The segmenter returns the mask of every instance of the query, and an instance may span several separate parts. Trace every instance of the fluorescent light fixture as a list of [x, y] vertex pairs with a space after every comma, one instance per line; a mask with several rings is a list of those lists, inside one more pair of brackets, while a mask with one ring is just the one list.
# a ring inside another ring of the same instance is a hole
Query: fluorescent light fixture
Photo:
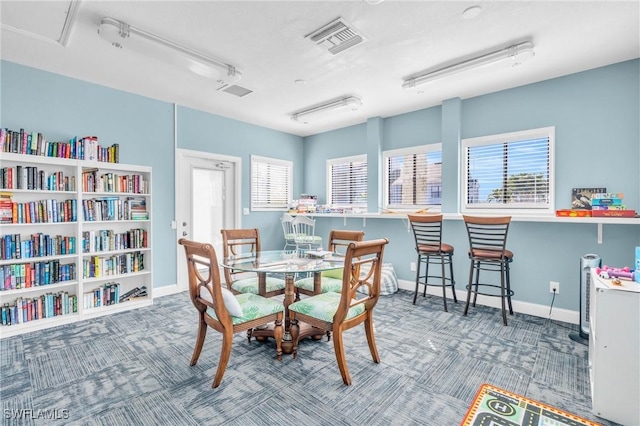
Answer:
[[449, 66], [430, 72], [414, 76], [404, 79], [402, 87], [406, 89], [429, 83], [439, 79], [465, 71], [479, 68], [509, 60], [512, 66], [517, 66], [535, 55], [533, 42], [527, 41], [496, 51]]
[[138, 53], [163, 61], [179, 68], [188, 70], [201, 76], [215, 80], [218, 84], [217, 90], [220, 90], [240, 80], [242, 74], [235, 67], [224, 62], [140, 29], [121, 21], [106, 17], [101, 20], [98, 32], [99, 36], [118, 48], [129, 49]]
[[303, 110], [297, 112], [291, 115], [292, 120], [306, 124], [308, 123], [308, 118], [321, 116], [330, 113], [330, 112], [344, 109], [353, 110], [357, 110], [363, 104], [359, 98], [352, 96], [348, 96]]

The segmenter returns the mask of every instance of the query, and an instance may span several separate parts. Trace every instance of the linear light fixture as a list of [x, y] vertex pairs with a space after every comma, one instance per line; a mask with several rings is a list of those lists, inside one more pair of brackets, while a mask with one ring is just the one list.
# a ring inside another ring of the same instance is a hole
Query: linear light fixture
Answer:
[[147, 56], [163, 61], [175, 66], [216, 81], [218, 85], [217, 90], [220, 90], [240, 80], [242, 74], [234, 66], [163, 38], [112, 18], [105, 17], [101, 21], [98, 31], [99, 35], [117, 48], [128, 49]]
[[357, 110], [362, 104], [361, 99], [354, 96], [348, 96], [313, 107], [299, 111], [291, 115], [291, 119], [304, 124], [308, 124], [308, 119], [311, 117], [316, 117], [324, 115], [334, 111], [345, 109], [352, 110]]
[[413, 88], [419, 85], [426, 84], [445, 77], [467, 70], [479, 68], [509, 60], [512, 66], [517, 66], [535, 55], [533, 42], [528, 41], [512, 45], [512, 46], [464, 61], [459, 63], [422, 74], [417, 75], [404, 79], [402, 87], [405, 89]]

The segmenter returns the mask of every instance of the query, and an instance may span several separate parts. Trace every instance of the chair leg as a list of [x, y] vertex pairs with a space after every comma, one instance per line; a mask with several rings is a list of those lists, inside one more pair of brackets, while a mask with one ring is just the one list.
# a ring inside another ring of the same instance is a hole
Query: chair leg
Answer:
[[443, 294], [444, 312], [448, 312], [447, 306], [446, 289], [447, 284], [446, 286], [445, 266], [445, 262], [444, 257], [442, 254], [440, 257], [441, 264], [441, 268], [442, 290]]
[[452, 258], [452, 254], [448, 254], [449, 263], [450, 271], [450, 277], [451, 287], [453, 295], [454, 303], [458, 303], [455, 288], [455, 284], [453, 267]]
[[466, 304], [463, 313], [464, 317], [465, 316], [467, 315], [470, 302], [471, 294], [473, 290], [473, 283], [474, 263], [475, 263], [473, 259], [471, 259], [470, 263], [469, 282], [467, 286], [467, 295]]
[[192, 366], [196, 365], [203, 347], [207, 331], [207, 325], [204, 320], [202, 312], [200, 318], [197, 336], [196, 342], [193, 354], [190, 363], [191, 367]]
[[510, 315], [513, 315], [513, 311], [511, 298], [510, 277], [510, 269], [508, 261], [505, 265], [506, 271], [506, 278], [507, 298], [509, 310]]
[[377, 348], [375, 340], [375, 331], [373, 325], [373, 319], [370, 314], [366, 320], [365, 319], [364, 325], [368, 344], [372, 358], [375, 363], [380, 363], [380, 357]]
[[476, 272], [475, 285], [475, 289], [473, 303], [473, 308], [474, 306], [475, 308], [477, 299], [479, 287], [479, 278], [481, 265], [481, 261], [477, 261], [476, 264]]
[[503, 321], [503, 323], [506, 327], [507, 325], [506, 309], [505, 302], [505, 292], [506, 288], [505, 279], [505, 272], [504, 265], [505, 264], [501, 265], [500, 274], [500, 278], [501, 284], [500, 282], [501, 298], [501, 306]]
[[276, 346], [277, 360], [281, 362], [282, 356], [282, 342], [284, 331], [282, 317], [278, 315], [278, 319], [275, 321], [274, 332], [274, 337], [276, 342]]
[[333, 332], [334, 349], [338, 366], [345, 385], [351, 385], [351, 379], [349, 374], [345, 356], [343, 340], [342, 330], [337, 327], [334, 327]]
[[233, 332], [230, 330], [226, 330], [223, 333], [223, 338], [222, 343], [221, 354], [217, 369], [212, 387], [213, 388], [217, 388], [221, 382], [229, 360], [231, 353], [233, 338]]
[[418, 255], [418, 259], [416, 271], [415, 287], [415, 291], [413, 301], [414, 306], [416, 303], [418, 293], [419, 289], [419, 283], [421, 264], [421, 257], [422, 256]]
[[298, 321], [295, 317], [294, 311], [290, 311], [290, 331], [292, 342], [292, 355], [294, 359], [296, 359], [298, 350], [299, 331], [299, 326]]
[[247, 335], [248, 343], [251, 343], [252, 331], [254, 329], [248, 329], [247, 331]]

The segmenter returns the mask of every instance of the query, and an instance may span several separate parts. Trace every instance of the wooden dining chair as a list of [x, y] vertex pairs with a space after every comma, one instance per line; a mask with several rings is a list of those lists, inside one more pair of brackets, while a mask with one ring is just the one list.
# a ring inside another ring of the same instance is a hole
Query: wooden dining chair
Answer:
[[[225, 268], [224, 273], [225, 279], [228, 289], [236, 294], [243, 293], [249, 293], [258, 294], [264, 297], [270, 297], [284, 293], [285, 289], [285, 282], [283, 279], [266, 275], [264, 283], [260, 282], [258, 274], [243, 272], [227, 268]], [[242, 255], [250, 255], [259, 252], [261, 248], [260, 243], [260, 234], [257, 228], [251, 229], [221, 229], [223, 252], [225, 258]]]
[[196, 365], [203, 347], [208, 326], [223, 334], [220, 358], [212, 386], [214, 388], [218, 387], [221, 382], [232, 351], [233, 335], [239, 332], [246, 331], [249, 342], [251, 342], [251, 331], [256, 327], [274, 323], [274, 335], [276, 343], [276, 357], [280, 362], [282, 354], [282, 340], [284, 333], [283, 323], [284, 309], [283, 304], [255, 294], [249, 293], [235, 295], [221, 285], [218, 263], [215, 251], [211, 244], [192, 241], [183, 238], [178, 241], [185, 249], [187, 265], [190, 298], [199, 315], [198, 330], [196, 342], [190, 365]]
[[[320, 287], [318, 291], [315, 290], [315, 282], [319, 277], [308, 277], [297, 280], [294, 284], [296, 292], [296, 300], [299, 300], [300, 294], [309, 295], [324, 293], [331, 291], [336, 292], [341, 292], [342, 288], [343, 267], [338, 269], [322, 272], [320, 278]], [[331, 230], [329, 237], [328, 250], [340, 256], [344, 256], [347, 248], [350, 243], [354, 241], [362, 241], [365, 235], [364, 231], [354, 230]]]
[[[375, 340], [373, 324], [373, 310], [379, 298], [384, 248], [388, 242], [387, 238], [368, 241], [350, 242], [345, 255], [343, 280], [341, 293], [333, 292], [324, 293], [306, 298], [289, 305], [290, 332], [293, 344], [293, 358], [297, 357], [300, 331], [299, 320], [323, 330], [332, 332], [336, 359], [344, 384], [351, 385], [351, 380], [346, 361], [343, 337], [343, 332], [363, 323], [370, 352], [374, 362], [379, 363], [380, 359]], [[357, 291], [361, 286], [365, 286], [369, 289], [366, 295]], [[369, 265], [369, 272], [361, 276], [360, 269]]]

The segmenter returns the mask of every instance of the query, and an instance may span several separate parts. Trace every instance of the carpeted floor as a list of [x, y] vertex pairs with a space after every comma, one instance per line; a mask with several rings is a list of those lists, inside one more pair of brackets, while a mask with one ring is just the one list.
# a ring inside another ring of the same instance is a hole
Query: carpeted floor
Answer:
[[[153, 425], [350, 425], [403, 425], [458, 426], [480, 385], [485, 382], [611, 426], [616, 425], [591, 414], [587, 348], [569, 339], [568, 334], [578, 327], [515, 313], [504, 328], [498, 309], [483, 307], [471, 308], [468, 317], [461, 316], [464, 303], [450, 304], [450, 313], [444, 313], [440, 297], [419, 297], [417, 305], [411, 305], [412, 293], [402, 290], [394, 295], [381, 297], [376, 310], [376, 335], [381, 364], [372, 363], [362, 326], [347, 331], [346, 350], [353, 386], [344, 386], [335, 361], [332, 342], [306, 340], [301, 343], [298, 360], [286, 355], [277, 363], [274, 342], [248, 344], [243, 333], [235, 336], [231, 359], [220, 388], [210, 388], [219, 356], [220, 334], [210, 329], [198, 365], [189, 367], [195, 336], [195, 311], [186, 293], [156, 299], [153, 306], [38, 332], [0, 340], [0, 387], [4, 424]], [[23, 415], [19, 421], [11, 414], [18, 411]]]

